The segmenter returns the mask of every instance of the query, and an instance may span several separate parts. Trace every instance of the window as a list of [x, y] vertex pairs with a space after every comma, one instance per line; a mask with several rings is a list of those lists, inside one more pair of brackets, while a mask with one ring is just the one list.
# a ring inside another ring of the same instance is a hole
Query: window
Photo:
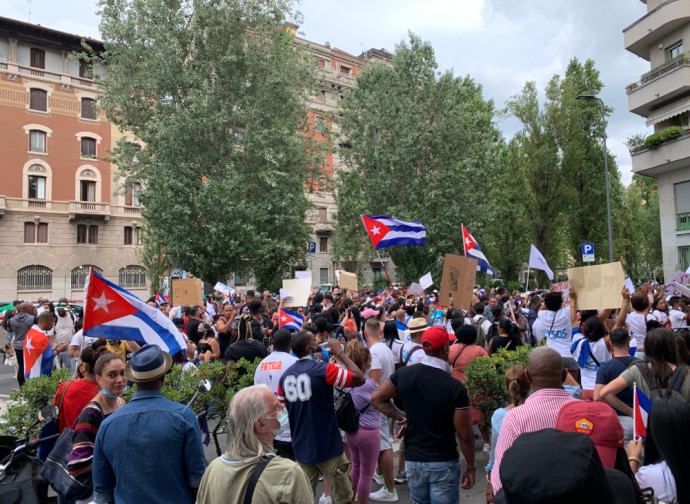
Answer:
[[96, 158], [96, 146], [97, 142], [96, 139], [88, 137], [81, 137], [81, 157], [92, 158]]
[[141, 229], [138, 227], [125, 226], [124, 229], [124, 245], [141, 245]]
[[666, 61], [669, 61], [683, 54], [683, 42], [681, 41], [672, 45], [665, 50]]
[[130, 206], [140, 206], [140, 201], [139, 196], [141, 192], [141, 184], [137, 182], [127, 185], [125, 192], [125, 205]]
[[88, 62], [80, 59], [79, 64], [79, 77], [91, 79], [93, 78], [93, 72], [92, 65]]
[[676, 217], [676, 231], [690, 231], [690, 181], [674, 184], [674, 194]]
[[81, 117], [84, 119], [88, 119], [95, 120], [97, 119], [95, 107], [95, 100], [90, 98], [81, 98]]
[[98, 244], [98, 225], [89, 225], [88, 228], [88, 243], [91, 244]]
[[690, 246], [679, 246], [678, 249], [678, 265], [679, 271], [686, 271], [690, 265]]
[[36, 130], [30, 130], [29, 134], [30, 140], [29, 151], [39, 153], [46, 153], [46, 133], [42, 131]]
[[316, 116], [315, 119], [315, 131], [322, 134], [324, 133], [326, 128], [324, 119], [320, 116]]
[[124, 228], [124, 245], [132, 245], [133, 241], [133, 228], [128, 226], [127, 226], [125, 227]]
[[321, 222], [326, 222], [327, 220], [327, 208], [319, 208], [318, 211], [318, 221]]
[[52, 270], [47, 267], [39, 265], [31, 265], [20, 269], [17, 273], [17, 290], [20, 291], [43, 290], [52, 290]]
[[41, 49], [35, 48], [30, 48], [30, 66], [36, 68], [45, 69], [45, 51]]
[[84, 180], [80, 180], [80, 201], [91, 202], [96, 201], [96, 182], [92, 181]]
[[127, 288], [146, 288], [146, 277], [144, 268], [140, 266], [130, 265], [123, 268], [119, 271], [119, 286]]
[[79, 224], [77, 227], [77, 243], [80, 244], [98, 244], [98, 225], [90, 225]]
[[322, 284], [328, 284], [329, 282], [329, 269], [327, 268], [320, 268], [319, 273], [319, 283]]
[[37, 231], [36, 240], [37, 243], [47, 243], [48, 241], [48, 223], [39, 223], [37, 227]]
[[32, 222], [27, 222], [25, 223], [24, 224], [24, 243], [34, 243], [35, 241], [35, 224]]
[[28, 179], [29, 182], [28, 187], [28, 199], [39, 199], [44, 200], [46, 196], [46, 177], [38, 176], [29, 176]]
[[77, 225], [77, 243], [79, 244], [83, 244], [87, 243], [87, 226], [85, 225], [79, 224], [81, 225]]
[[380, 267], [372, 267], [373, 278], [374, 282], [375, 282], [379, 281], [382, 277], [382, 272]]
[[340, 74], [345, 75], [350, 75], [351, 73], [351, 68], [346, 66], [341, 65], [340, 68]]
[[48, 243], [48, 224], [44, 223], [24, 222], [24, 243]]
[[30, 96], [29, 107], [31, 110], [47, 112], [47, 93], [44, 89], [30, 88]]
[[89, 275], [91, 266], [97, 273], [102, 274], [102, 269], [96, 266], [90, 265], [84, 265], [76, 267], [72, 270], [71, 275], [71, 289], [83, 289], [85, 285], [86, 279]]
[[319, 68], [324, 69], [327, 67], [327, 61], [323, 59], [319, 58], [317, 58]]
[[327, 253], [328, 251], [328, 238], [326, 237], [320, 237], [319, 240], [319, 252], [322, 253]]
[[236, 286], [243, 286], [247, 284], [247, 280], [245, 276], [236, 273], [234, 276], [234, 282]]

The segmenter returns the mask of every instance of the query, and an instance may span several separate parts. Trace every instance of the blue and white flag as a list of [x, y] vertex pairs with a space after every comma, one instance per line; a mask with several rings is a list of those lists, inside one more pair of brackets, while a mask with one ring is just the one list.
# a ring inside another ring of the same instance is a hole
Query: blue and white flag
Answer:
[[279, 327], [280, 329], [284, 328], [293, 331], [300, 331], [302, 328], [304, 319], [303, 316], [295, 312], [282, 308], [279, 311]]
[[361, 217], [366, 230], [375, 250], [397, 245], [416, 246], [421, 246], [425, 245], [426, 227], [418, 222], [411, 223], [402, 221], [386, 216], [372, 216], [362, 215]]
[[494, 272], [479, 245], [473, 237], [467, 230], [463, 223], [462, 227], [463, 243], [465, 256], [474, 258], [478, 261], [477, 270], [478, 271], [494, 276]]

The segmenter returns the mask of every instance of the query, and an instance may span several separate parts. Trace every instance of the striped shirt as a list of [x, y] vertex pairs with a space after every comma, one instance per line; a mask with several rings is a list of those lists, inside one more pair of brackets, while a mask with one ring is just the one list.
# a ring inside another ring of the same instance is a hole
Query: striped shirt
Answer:
[[499, 472], [502, 459], [505, 453], [512, 445], [517, 437], [524, 433], [533, 432], [548, 428], [554, 428], [558, 414], [563, 405], [576, 399], [563, 389], [541, 389], [531, 394], [527, 399], [524, 404], [513, 409], [507, 413], [501, 427], [495, 452], [494, 463], [491, 474], [491, 482], [495, 495], [502, 487]]

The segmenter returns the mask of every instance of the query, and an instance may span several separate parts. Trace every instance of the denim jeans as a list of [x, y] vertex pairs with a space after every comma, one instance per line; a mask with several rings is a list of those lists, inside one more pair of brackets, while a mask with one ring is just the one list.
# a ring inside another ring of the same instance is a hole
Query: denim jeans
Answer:
[[415, 504], [458, 504], [459, 500], [460, 470], [459, 460], [438, 462], [418, 462], [406, 461], [405, 466], [411, 498]]

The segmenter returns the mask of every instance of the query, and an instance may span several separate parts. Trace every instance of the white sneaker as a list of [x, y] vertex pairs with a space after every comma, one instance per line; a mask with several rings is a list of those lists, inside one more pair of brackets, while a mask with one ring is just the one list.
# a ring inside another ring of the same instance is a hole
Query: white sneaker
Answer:
[[388, 491], [385, 485], [376, 492], [369, 494], [369, 499], [373, 501], [384, 502], [397, 502], [399, 499], [398, 495], [397, 490], [394, 489], [392, 493]]
[[327, 497], [325, 494], [321, 494], [323, 495], [319, 498], [319, 504], [331, 504], [332, 501], [330, 496]]
[[383, 485], [384, 483], [384, 479], [383, 475], [380, 475], [375, 472], [373, 476], [373, 480], [378, 484]]
[[488, 443], [484, 443], [483, 448], [483, 453], [488, 454], [490, 454], [491, 450], [491, 445]]

